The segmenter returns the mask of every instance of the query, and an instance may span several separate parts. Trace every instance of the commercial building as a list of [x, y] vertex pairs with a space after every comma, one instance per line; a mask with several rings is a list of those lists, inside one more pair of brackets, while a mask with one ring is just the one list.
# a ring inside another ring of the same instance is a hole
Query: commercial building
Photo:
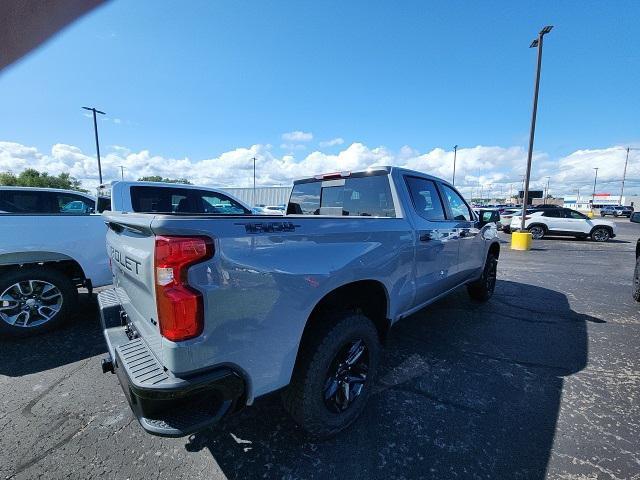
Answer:
[[290, 186], [261, 186], [256, 188], [250, 187], [223, 187], [219, 189], [227, 192], [250, 206], [263, 206], [268, 205], [270, 206], [285, 205], [288, 201], [292, 187]]
[[[610, 205], [628, 205], [634, 203], [632, 200], [631, 203], [627, 203], [627, 199], [624, 195], [621, 202], [620, 194], [601, 193], [597, 193], [593, 196], [589, 194], [577, 196], [578, 195], [566, 195], [564, 198], [564, 205], [566, 208], [570, 208], [578, 210], [590, 210], [594, 208], [598, 209]], [[592, 198], [593, 200], [593, 206], [592, 203]]]

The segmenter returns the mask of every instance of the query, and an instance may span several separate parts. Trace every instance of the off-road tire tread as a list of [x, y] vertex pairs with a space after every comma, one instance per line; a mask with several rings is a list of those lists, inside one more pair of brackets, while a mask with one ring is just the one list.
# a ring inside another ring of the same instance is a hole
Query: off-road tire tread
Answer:
[[[343, 312], [335, 315], [342, 317], [332, 322], [329, 317], [327, 326], [319, 328], [313, 332], [314, 338], [303, 346], [289, 386], [282, 392], [282, 399], [284, 407], [298, 424], [312, 436], [319, 439], [326, 439], [342, 431], [354, 422], [358, 417], [360, 412], [351, 418], [347, 423], [336, 428], [313, 419], [313, 411], [307, 412], [311, 415], [306, 414], [305, 407], [314, 407], [306, 404], [310, 401], [305, 395], [305, 389], [318, 375], [324, 380], [325, 371], [318, 371], [321, 367], [323, 358], [330, 351], [338, 347], [345, 335], [355, 330], [359, 330], [374, 340], [374, 348], [368, 345], [371, 365], [369, 373], [373, 381], [379, 362], [381, 348], [377, 331], [372, 321], [362, 314], [355, 312]], [[365, 405], [368, 395], [372, 392], [370, 387], [361, 400]]]

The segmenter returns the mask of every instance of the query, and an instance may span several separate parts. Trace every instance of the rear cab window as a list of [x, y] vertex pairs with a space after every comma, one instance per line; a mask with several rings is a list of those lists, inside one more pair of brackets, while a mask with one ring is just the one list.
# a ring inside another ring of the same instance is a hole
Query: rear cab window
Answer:
[[292, 191], [287, 209], [287, 214], [335, 216], [354, 216], [395, 218], [396, 214], [390, 187], [388, 174], [384, 172], [383, 174], [375, 174], [342, 178], [304, 180], [295, 183]]
[[192, 214], [238, 215], [252, 214], [249, 210], [238, 202], [222, 193], [196, 189], [141, 185], [141, 186], [130, 186], [131, 203], [133, 211], [141, 213]]

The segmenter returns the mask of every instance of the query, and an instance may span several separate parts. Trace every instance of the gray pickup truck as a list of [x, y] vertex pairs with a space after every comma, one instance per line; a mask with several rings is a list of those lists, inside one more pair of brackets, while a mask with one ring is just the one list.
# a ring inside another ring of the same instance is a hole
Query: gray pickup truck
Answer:
[[316, 437], [329, 437], [350, 425], [362, 411], [372, 389], [385, 337], [393, 324], [465, 284], [472, 299], [485, 302], [493, 294], [500, 248], [494, 223], [480, 221], [462, 197], [450, 183], [418, 172], [392, 167], [380, 167], [361, 172], [341, 172], [295, 181], [285, 216], [255, 216], [229, 198], [209, 199], [208, 193], [193, 187], [183, 192], [157, 192], [130, 184], [114, 194], [131, 198], [130, 205], [145, 205], [146, 214], [127, 211], [106, 213], [108, 250], [114, 277], [114, 288], [99, 293], [99, 304], [109, 356], [103, 360], [103, 371], [116, 373], [132, 409], [144, 429], [159, 436], [182, 436], [208, 427], [271, 392], [281, 391], [284, 406], [301, 426]]

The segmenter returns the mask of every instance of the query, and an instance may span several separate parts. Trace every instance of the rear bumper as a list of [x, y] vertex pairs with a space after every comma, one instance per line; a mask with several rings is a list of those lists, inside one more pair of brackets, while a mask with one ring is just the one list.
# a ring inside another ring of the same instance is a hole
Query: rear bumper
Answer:
[[245, 385], [241, 376], [228, 367], [218, 368], [186, 377], [177, 377], [164, 368], [142, 338], [138, 337], [122, 319], [122, 308], [114, 290], [106, 290], [98, 294], [98, 301], [102, 326], [110, 357], [106, 362], [107, 369], [116, 374], [131, 408], [144, 430], [155, 435], [171, 437], [185, 436], [216, 424], [222, 418], [236, 411], [242, 406], [245, 395]]

